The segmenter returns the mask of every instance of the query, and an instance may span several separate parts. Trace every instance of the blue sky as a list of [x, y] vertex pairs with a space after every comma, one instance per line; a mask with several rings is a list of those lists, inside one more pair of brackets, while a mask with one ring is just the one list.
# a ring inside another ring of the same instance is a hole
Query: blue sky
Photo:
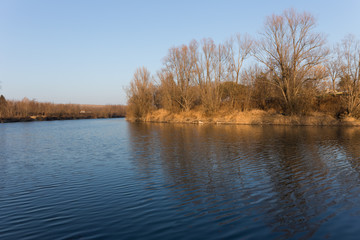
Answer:
[[128, 85], [137, 67], [145, 66], [154, 74], [161, 68], [163, 59], [169, 48], [188, 43], [193, 39], [200, 40], [205, 37], [211, 37], [218, 43], [224, 41], [236, 33], [248, 33], [255, 38], [261, 30], [266, 17], [274, 13], [280, 14], [286, 9], [291, 8], [312, 13], [317, 19], [317, 31], [326, 33], [329, 45], [338, 42], [346, 35], [352, 33], [360, 40], [360, 1], [356, 0], [311, 0], [293, 1], [289, 0], [267, 1], [194, 0], [168, 1], [133, 0], [129, 1], [89, 0], [0, 0], [0, 93], [8, 99], [20, 99], [26, 97], [40, 101], [59, 103], [102, 104], [126, 104], [126, 95], [123, 88]]

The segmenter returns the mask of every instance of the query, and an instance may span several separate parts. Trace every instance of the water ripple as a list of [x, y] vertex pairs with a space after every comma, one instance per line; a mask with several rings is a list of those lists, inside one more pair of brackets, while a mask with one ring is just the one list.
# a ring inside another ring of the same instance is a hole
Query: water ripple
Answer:
[[0, 125], [0, 139], [3, 143], [0, 148], [0, 239], [309, 239], [323, 239], [356, 238], [360, 231], [357, 226], [360, 213], [360, 142], [358, 129], [235, 126], [144, 124], [131, 124], [124, 121], [91, 120], [79, 121]]

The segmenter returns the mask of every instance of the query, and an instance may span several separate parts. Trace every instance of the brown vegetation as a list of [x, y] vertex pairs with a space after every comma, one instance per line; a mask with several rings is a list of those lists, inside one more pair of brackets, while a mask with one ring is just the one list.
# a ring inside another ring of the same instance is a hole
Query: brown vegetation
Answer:
[[212, 39], [204, 39], [199, 42], [193, 40], [187, 45], [171, 48], [164, 60], [163, 68], [152, 78], [146, 68], [137, 69], [128, 91], [129, 103], [128, 120], [184, 122], [200, 121], [209, 122], [234, 122], [238, 123], [320, 125], [354, 124], [354, 118], [360, 117], [360, 43], [352, 36], [347, 37], [330, 52], [324, 35], [315, 31], [316, 20], [310, 13], [299, 13], [292, 9], [284, 11], [282, 15], [272, 15], [266, 19], [263, 31], [257, 40], [245, 35], [238, 35], [222, 44], [215, 44]]
[[10, 100], [6, 100], [2, 94], [0, 97], [0, 122], [34, 121], [35, 120], [52, 120], [75, 119], [100, 118], [105, 118], [124, 117], [125, 115], [126, 107], [121, 105], [91, 105], [69, 104], [65, 104], [43, 103], [25, 98], [21, 101]]
[[308, 126], [360, 126], [360, 121], [351, 117], [345, 117], [340, 120], [328, 114], [316, 112], [309, 115], [295, 115], [287, 116], [272, 110], [268, 111], [254, 109], [249, 111], [226, 111], [222, 110], [215, 114], [210, 116], [195, 110], [191, 110], [187, 112], [173, 113], [163, 109], [159, 109], [148, 114], [143, 120], [147, 122], [177, 123], [206, 124], [229, 124], [252, 125], [285, 125]]
[[265, 25], [265, 30], [254, 51], [254, 55], [257, 60], [264, 65], [268, 76], [268, 82], [276, 87], [280, 92], [283, 99], [283, 110], [289, 114], [300, 113], [304, 108], [302, 100], [304, 96], [308, 97], [312, 97], [309, 90], [313, 89], [325, 76], [322, 65], [328, 53], [325, 47], [325, 39], [323, 35], [312, 31], [315, 24], [314, 18], [311, 14], [305, 13], [297, 14], [294, 10], [284, 11], [283, 15], [273, 15], [267, 18]]
[[128, 98], [129, 114], [135, 118], [140, 119], [152, 110], [154, 103], [153, 99], [154, 87], [150, 79], [150, 73], [145, 67], [141, 67], [135, 72], [133, 80], [130, 85], [129, 89], [127, 90]]

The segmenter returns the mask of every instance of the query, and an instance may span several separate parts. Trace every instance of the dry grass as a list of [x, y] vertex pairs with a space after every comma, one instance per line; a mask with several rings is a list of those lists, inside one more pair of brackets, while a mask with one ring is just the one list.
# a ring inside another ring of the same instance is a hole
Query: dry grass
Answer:
[[[171, 113], [163, 109], [160, 109], [152, 112], [145, 117], [143, 121], [148, 122], [186, 123], [192, 123], [196, 124], [201, 123], [230, 124], [257, 125], [282, 125], [305, 126], [360, 126], [360, 121], [354, 118], [346, 118], [342, 120], [338, 120], [331, 116], [324, 113], [315, 112], [308, 116], [286, 116], [279, 114], [272, 110], [268, 111], [259, 110], [241, 111], [220, 111], [216, 114], [209, 116], [200, 111], [192, 111], [177, 113]], [[131, 121], [133, 119], [127, 119]]]

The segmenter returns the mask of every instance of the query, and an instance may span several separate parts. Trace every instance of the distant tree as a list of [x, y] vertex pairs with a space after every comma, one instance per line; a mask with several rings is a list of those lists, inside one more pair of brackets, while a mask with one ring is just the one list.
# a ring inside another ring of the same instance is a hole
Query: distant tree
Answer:
[[325, 37], [319, 33], [313, 32], [316, 23], [314, 17], [308, 13], [297, 13], [294, 9], [283, 11], [283, 15], [273, 15], [267, 18], [261, 40], [258, 42], [254, 52], [257, 60], [265, 66], [268, 72], [269, 82], [279, 89], [283, 98], [285, 110], [289, 113], [295, 113], [301, 111], [298, 104], [305, 86], [310, 82], [322, 80], [314, 75], [314, 69], [323, 63], [326, 58], [328, 51], [325, 47]]
[[7, 102], [4, 96], [2, 94], [0, 97], [0, 106], [6, 105], [7, 103]]
[[7, 108], [7, 102], [4, 96], [2, 94], [0, 97], [0, 117], [3, 117], [6, 112]]

